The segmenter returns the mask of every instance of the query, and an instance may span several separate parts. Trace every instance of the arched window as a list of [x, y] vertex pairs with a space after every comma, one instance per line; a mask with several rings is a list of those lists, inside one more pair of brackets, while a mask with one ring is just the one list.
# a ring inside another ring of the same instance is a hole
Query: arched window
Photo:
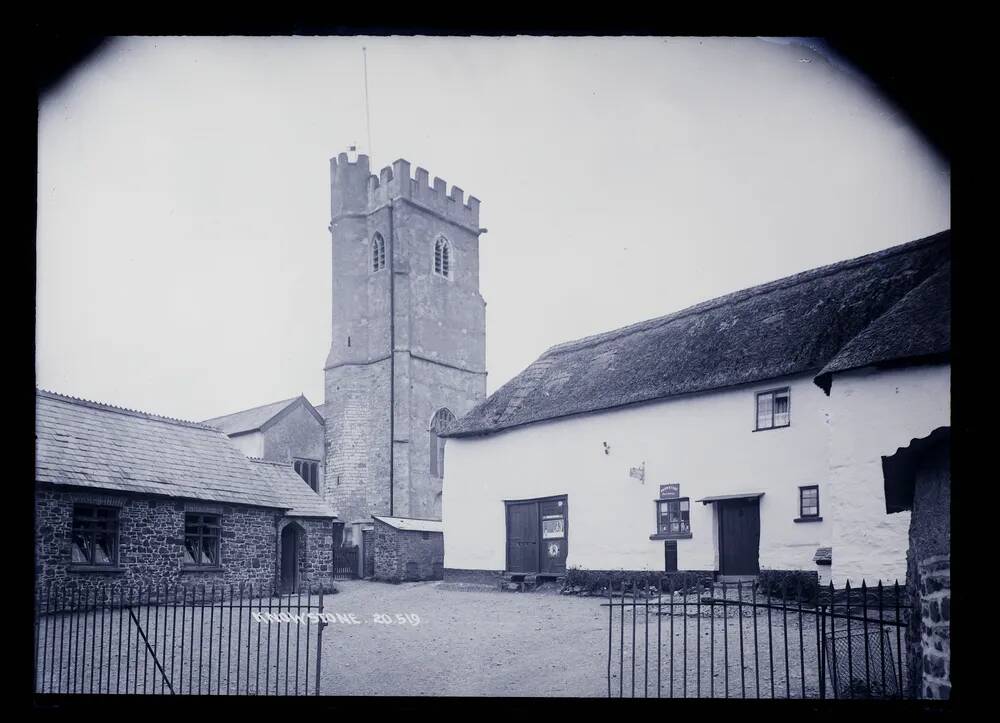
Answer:
[[451, 262], [450, 245], [446, 238], [442, 237], [438, 237], [435, 242], [434, 255], [434, 272], [437, 274], [447, 278], [450, 276]]
[[385, 267], [385, 245], [383, 237], [379, 234], [376, 234], [373, 239], [372, 244], [372, 271], [376, 272]]
[[445, 407], [436, 412], [432, 419], [429, 432], [430, 436], [430, 473], [432, 477], [442, 478], [444, 474], [444, 452], [445, 440], [438, 435], [445, 432], [455, 420], [453, 413]]

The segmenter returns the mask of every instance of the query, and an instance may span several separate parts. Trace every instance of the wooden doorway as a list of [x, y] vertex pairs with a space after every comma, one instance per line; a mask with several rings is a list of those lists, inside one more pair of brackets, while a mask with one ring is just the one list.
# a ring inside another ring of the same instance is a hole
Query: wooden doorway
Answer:
[[296, 591], [299, 580], [299, 546], [301, 530], [298, 525], [292, 523], [285, 526], [281, 533], [281, 554], [280, 589], [281, 593], [290, 593]]
[[506, 568], [509, 573], [519, 574], [561, 575], [565, 573], [568, 548], [568, 501], [566, 496], [553, 497], [506, 502], [507, 548]]
[[720, 575], [757, 575], [759, 571], [759, 548], [760, 528], [759, 497], [748, 497], [719, 501], [717, 503], [719, 538]]

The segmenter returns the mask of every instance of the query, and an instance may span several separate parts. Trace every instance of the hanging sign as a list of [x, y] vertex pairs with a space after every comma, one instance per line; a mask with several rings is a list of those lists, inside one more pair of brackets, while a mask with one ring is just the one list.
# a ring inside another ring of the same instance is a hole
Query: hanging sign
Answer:
[[644, 482], [645, 472], [645, 464], [644, 461], [640, 467], [629, 467], [629, 477]]
[[659, 486], [659, 495], [660, 499], [671, 499], [678, 498], [680, 485], [678, 484], [664, 484]]

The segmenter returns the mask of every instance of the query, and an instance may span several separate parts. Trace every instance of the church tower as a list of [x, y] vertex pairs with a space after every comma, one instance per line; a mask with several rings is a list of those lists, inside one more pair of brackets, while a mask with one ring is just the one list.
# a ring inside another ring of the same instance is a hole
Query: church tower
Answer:
[[344, 153], [331, 160], [332, 340], [325, 366], [326, 459], [324, 496], [348, 525], [371, 522], [371, 514], [440, 519], [444, 461], [443, 442], [435, 434], [485, 398], [485, 303], [479, 290], [479, 201], [454, 185], [447, 194], [445, 181], [435, 177], [431, 186], [427, 171], [419, 167], [411, 178], [410, 163], [401, 159], [372, 176], [367, 155], [358, 155], [354, 162]]

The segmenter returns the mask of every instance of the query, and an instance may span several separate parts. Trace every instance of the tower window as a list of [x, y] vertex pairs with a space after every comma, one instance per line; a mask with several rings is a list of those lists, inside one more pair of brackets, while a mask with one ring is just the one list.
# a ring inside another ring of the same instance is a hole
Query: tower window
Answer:
[[441, 478], [444, 474], [444, 454], [445, 440], [438, 435], [445, 432], [455, 419], [454, 415], [445, 407], [436, 412], [432, 420], [429, 432], [430, 436], [430, 473], [432, 477]]
[[450, 249], [450, 243], [443, 237], [438, 237], [435, 242], [434, 257], [434, 272], [446, 278], [450, 277], [451, 266]]
[[376, 272], [385, 267], [385, 243], [383, 238], [380, 234], [376, 234], [372, 242], [372, 271]]

